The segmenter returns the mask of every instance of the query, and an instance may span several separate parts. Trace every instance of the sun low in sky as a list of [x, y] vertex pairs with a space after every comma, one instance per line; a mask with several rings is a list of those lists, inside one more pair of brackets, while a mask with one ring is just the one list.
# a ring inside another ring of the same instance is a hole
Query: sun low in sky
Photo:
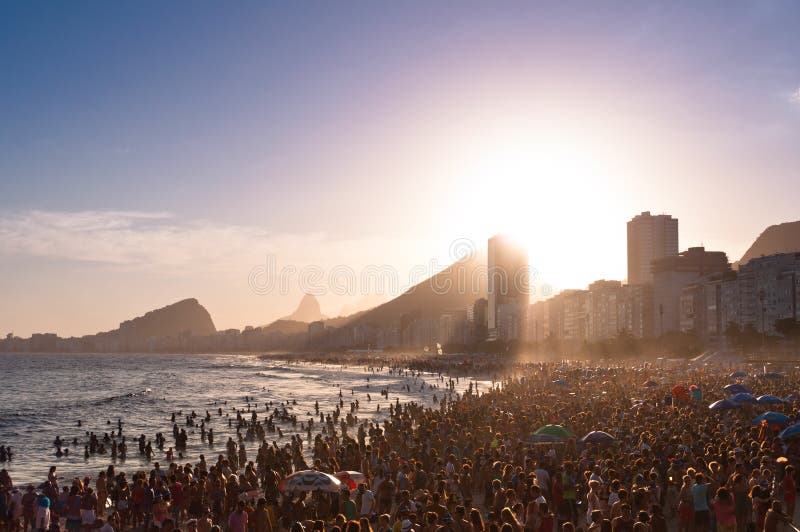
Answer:
[[[680, 249], [702, 244], [737, 259], [766, 226], [798, 218], [800, 157], [800, 5], [796, 2], [545, 3], [517, 2], [288, 3], [136, 2], [36, 3], [13, 1], [0, 4], [0, 203], [0, 333], [80, 335], [115, 328], [120, 321], [184, 298], [195, 297], [208, 308], [218, 328], [260, 325], [291, 312], [305, 289], [299, 273], [353, 271], [354, 284], [320, 291], [323, 313], [333, 316], [387, 299], [424, 273], [433, 273], [451, 261], [453, 242], [471, 241], [482, 251], [493, 233], [510, 233], [527, 245], [539, 289], [580, 288], [597, 279], [625, 279], [625, 223], [638, 212], [668, 213], [680, 219]], [[382, 293], [359, 286], [361, 271], [393, 268], [399, 281]], [[258, 294], [249, 281], [271, 263], [288, 279], [282, 289]]]

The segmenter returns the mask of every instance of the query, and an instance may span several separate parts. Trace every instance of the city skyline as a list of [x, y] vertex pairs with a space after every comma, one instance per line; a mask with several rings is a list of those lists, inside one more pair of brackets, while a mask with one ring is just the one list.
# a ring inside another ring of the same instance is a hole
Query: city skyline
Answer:
[[[800, 18], [800, 6], [793, 2], [710, 4], [700, 13], [692, 3], [575, 5], [510, 3], [500, 7], [467, 2], [451, 8], [412, 2], [395, 6], [243, 4], [226, 8], [208, 3], [39, 5], [9, 1], [0, 6], [0, 58], [11, 81], [0, 86], [0, 286], [6, 302], [0, 306], [0, 332], [86, 334], [116, 327], [121, 321], [178, 300], [194, 296], [206, 305], [220, 328], [259, 325], [290, 313], [302, 294], [298, 287], [286, 294], [257, 294], [248, 283], [249, 273], [273, 256], [280, 267], [315, 265], [328, 272], [339, 264], [361, 271], [371, 265], [390, 265], [405, 280], [418, 264], [449, 264], [451, 243], [462, 238], [483, 244], [494, 233], [521, 234], [539, 281], [557, 290], [584, 287], [598, 279], [626, 279], [626, 222], [638, 212], [669, 213], [681, 221], [681, 251], [700, 244], [738, 259], [766, 226], [796, 220], [800, 161], [800, 40], [793, 23]], [[325, 314], [373, 305], [382, 299], [361, 289], [352, 298], [330, 294], [319, 297]]]

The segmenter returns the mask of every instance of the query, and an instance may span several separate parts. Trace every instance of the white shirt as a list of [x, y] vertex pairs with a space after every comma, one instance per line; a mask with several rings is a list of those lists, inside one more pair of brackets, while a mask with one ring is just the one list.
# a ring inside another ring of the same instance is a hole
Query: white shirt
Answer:
[[550, 487], [550, 478], [549, 474], [544, 468], [538, 468], [533, 471], [536, 477], [537, 483], [543, 491], [544, 490], [549, 491]]
[[362, 496], [361, 503], [361, 515], [371, 515], [371, 514], [375, 499], [372, 491], [366, 490], [360, 495]]

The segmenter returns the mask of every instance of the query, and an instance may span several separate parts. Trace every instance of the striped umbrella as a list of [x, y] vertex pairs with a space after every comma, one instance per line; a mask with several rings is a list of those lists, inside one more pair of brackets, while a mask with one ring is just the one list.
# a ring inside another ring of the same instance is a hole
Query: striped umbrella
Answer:
[[305, 470], [296, 472], [286, 477], [281, 481], [279, 486], [282, 492], [307, 492], [319, 490], [326, 492], [336, 492], [340, 491], [342, 484], [337, 478], [332, 475], [318, 471], [312, 470]]

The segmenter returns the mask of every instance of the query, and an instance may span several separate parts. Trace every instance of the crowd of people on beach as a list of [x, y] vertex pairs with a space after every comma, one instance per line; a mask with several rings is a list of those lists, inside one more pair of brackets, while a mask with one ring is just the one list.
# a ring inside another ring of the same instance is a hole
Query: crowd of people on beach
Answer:
[[[331, 532], [520, 532], [587, 531], [774, 532], [791, 526], [796, 506], [800, 437], [779, 436], [780, 430], [800, 419], [797, 374], [765, 378], [763, 372], [731, 373], [723, 368], [657, 367], [651, 364], [599, 368], [585, 363], [510, 363], [490, 369], [500, 374], [495, 382], [480, 389], [474, 381], [459, 394], [454, 375], [469, 373], [461, 362], [432, 357], [394, 366], [389, 370], [416, 384], [424, 374], [435, 380], [433, 403], [391, 401], [383, 423], [359, 420], [358, 413], [367, 401], [345, 401], [342, 392], [306, 417], [291, 412], [291, 404], [257, 405], [249, 400], [229, 421], [237, 436], [226, 441], [224, 453], [189, 464], [169, 448], [166, 463], [153, 462], [143, 435], [137, 440], [146, 467], [132, 473], [120, 471], [112, 464], [95, 476], [63, 480], [52, 466], [43, 484], [16, 486], [5, 468], [0, 473], [0, 532], [67, 530], [71, 532], [136, 530], [262, 532], [309, 530]], [[753, 421], [768, 407], [755, 401], [744, 401], [723, 409], [709, 409], [710, 402], [727, 396], [723, 388], [733, 382], [783, 400], [770, 403], [768, 409], [789, 419], [778, 423]], [[269, 440], [280, 422], [302, 427], [284, 444]], [[186, 424], [203, 428], [203, 440], [213, 442], [203, 423], [213, 414], [183, 414]], [[186, 438], [173, 413], [173, 437], [178, 454]], [[287, 482], [302, 471], [308, 485]], [[167, 438], [158, 433], [155, 444], [163, 451]]]

